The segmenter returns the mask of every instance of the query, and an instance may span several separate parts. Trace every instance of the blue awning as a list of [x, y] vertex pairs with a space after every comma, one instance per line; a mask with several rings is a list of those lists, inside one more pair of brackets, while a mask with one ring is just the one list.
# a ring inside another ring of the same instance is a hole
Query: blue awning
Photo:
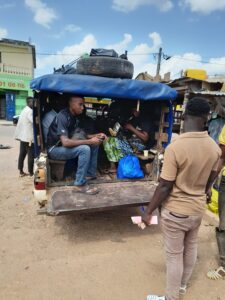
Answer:
[[154, 100], [172, 100], [176, 98], [177, 94], [175, 90], [164, 84], [139, 80], [110, 78], [94, 76], [73, 74], [50, 74], [32, 80], [30, 84], [31, 89], [36, 90], [43, 91], [67, 93], [79, 94], [84, 96], [104, 98], [138, 100], [143, 100], [147, 101]]

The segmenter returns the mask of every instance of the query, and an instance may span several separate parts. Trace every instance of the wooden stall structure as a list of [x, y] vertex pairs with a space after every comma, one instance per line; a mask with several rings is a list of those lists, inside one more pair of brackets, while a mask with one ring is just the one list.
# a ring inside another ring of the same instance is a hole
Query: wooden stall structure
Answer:
[[222, 81], [212, 80], [210, 79], [206, 80], [202, 80], [186, 77], [182, 77], [172, 81], [167, 84], [178, 92], [178, 96], [174, 103], [174, 123], [173, 132], [178, 133], [182, 133], [183, 127], [182, 119], [182, 115], [185, 110], [186, 105], [189, 99], [193, 98], [195, 96], [199, 96], [203, 97], [207, 99], [211, 105], [212, 112], [216, 112], [223, 118], [225, 118], [225, 83]]

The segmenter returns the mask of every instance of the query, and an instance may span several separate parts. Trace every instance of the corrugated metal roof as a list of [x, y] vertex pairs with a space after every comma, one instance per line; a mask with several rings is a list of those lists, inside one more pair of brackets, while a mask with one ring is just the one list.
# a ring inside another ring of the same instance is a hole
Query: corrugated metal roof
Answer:
[[19, 40], [9, 39], [4, 38], [0, 40], [0, 43], [9, 44], [23, 46], [33, 46], [28, 42]]
[[219, 77], [212, 77], [205, 80], [197, 79], [189, 77], [183, 77], [175, 79], [169, 82], [169, 84], [173, 84], [187, 82], [200, 82], [217, 83], [225, 83], [225, 76], [220, 76], [222, 77], [217, 76]]
[[225, 92], [215, 91], [191, 91], [191, 93], [196, 94], [206, 95], [213, 96], [220, 96], [224, 97], [225, 96]]
[[225, 83], [225, 76], [217, 76], [215, 77], [211, 77], [206, 80], [207, 82], [212, 83]]

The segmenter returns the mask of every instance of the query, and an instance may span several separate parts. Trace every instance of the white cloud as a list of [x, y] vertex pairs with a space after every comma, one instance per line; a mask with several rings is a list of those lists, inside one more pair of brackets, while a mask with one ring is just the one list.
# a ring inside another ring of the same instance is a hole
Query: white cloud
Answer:
[[180, 3], [181, 6], [190, 8], [192, 12], [198, 12], [206, 14], [210, 14], [212, 12], [216, 11], [225, 10], [225, 0], [185, 0], [181, 0]]
[[137, 45], [127, 53], [130, 61], [134, 64], [135, 76], [139, 73], [146, 71], [150, 72], [155, 75], [155, 67], [154, 63], [150, 63], [151, 60], [152, 62], [152, 54], [158, 51], [162, 44], [161, 36], [156, 32], [154, 32], [149, 34], [149, 37], [152, 42], [152, 45], [148, 45], [147, 43], [142, 43]]
[[[131, 42], [133, 42], [133, 36], [127, 33], [125, 34], [123, 40], [115, 44], [106, 46], [106, 47], [115, 49], [120, 53], [124, 52], [124, 50], [128, 50], [128, 59], [134, 64], [135, 76], [139, 73], [147, 71], [150, 75], [154, 76], [156, 72], [156, 62], [153, 58], [153, 53], [158, 52], [160, 46], [162, 46], [162, 41], [161, 36], [156, 32], [154, 32], [149, 34], [150, 43], [141, 43], [131, 47]], [[192, 68], [195, 69], [203, 69], [207, 71], [208, 75], [223, 74], [225, 73], [225, 57], [215, 58], [211, 58], [208, 63], [202, 62], [202, 56], [196, 53], [177, 54], [173, 53], [172, 57], [168, 60], [162, 60], [161, 71], [161, 75], [171, 71], [171, 78], [176, 78], [180, 76], [181, 71]], [[99, 47], [97, 40], [93, 34], [87, 34], [81, 42], [68, 46], [57, 52], [57, 55], [52, 55], [44, 57], [37, 57], [37, 76], [53, 72], [53, 67], [59, 68], [63, 63], [64, 65], [86, 53], [90, 53], [91, 48], [95, 48]]]
[[131, 34], [124, 33], [126, 34], [124, 34], [124, 39], [122, 41], [115, 44], [108, 45], [107, 44], [106, 49], [113, 49], [119, 53], [117, 54], [121, 54], [123, 53], [128, 49], [129, 45], [132, 41], [133, 39]]
[[58, 39], [62, 38], [67, 32], [70, 33], [74, 33], [82, 30], [81, 27], [77, 26], [73, 24], [69, 24], [65, 26], [59, 33], [51, 35], [51, 37]]
[[150, 51], [153, 52], [155, 52], [159, 50], [159, 49], [162, 45], [162, 40], [160, 34], [156, 33], [158, 32], [154, 32], [150, 34], [149, 33], [149, 38], [152, 39], [153, 45], [154, 46], [152, 46]]
[[[154, 6], [163, 12], [166, 12], [172, 9], [174, 5], [175, 1], [171, 0], [113, 0], [112, 7], [115, 10], [127, 13], [135, 10], [142, 6]], [[178, 2], [180, 7], [184, 8], [188, 8], [193, 12], [197, 12], [205, 14], [209, 14], [215, 11], [218, 11], [225, 10], [225, 0], [179, 0]]]
[[52, 55], [44, 57], [37, 57], [37, 66], [36, 75], [42, 75], [48, 73], [52, 73], [54, 67], [57, 68], [61, 67], [64, 63], [64, 65], [71, 61], [72, 61], [80, 57], [82, 54], [90, 52], [91, 48], [95, 48], [98, 46], [95, 38], [93, 34], [89, 34], [84, 37], [84, 39], [79, 43], [64, 47], [64, 48], [56, 53], [58, 55]]
[[175, 55], [170, 59], [162, 64], [161, 73], [161, 74], [165, 74], [167, 72], [171, 72], [172, 78], [179, 77], [181, 73], [182, 70], [191, 69], [202, 69], [206, 70], [208, 75], [211, 75], [224, 74], [225, 66], [225, 57], [217, 58], [212, 58], [207, 62], [201, 62], [203, 61], [201, 55], [194, 53], [186, 53], [182, 55]]
[[54, 9], [47, 6], [48, 5], [40, 0], [25, 0], [25, 5], [33, 12], [34, 16], [34, 21], [38, 24], [43, 26], [47, 28], [50, 28], [51, 23], [56, 19], [57, 19], [57, 15]]
[[[128, 53], [129, 60], [133, 61], [135, 68], [135, 73], [136, 75], [140, 72], [147, 70], [146, 67], [149, 67], [148, 64], [151, 59], [153, 53], [158, 52], [159, 48], [162, 44], [161, 36], [157, 32], [149, 33], [149, 38], [153, 44], [142, 43], [137, 45], [132, 48], [130, 45], [133, 40], [132, 34], [125, 33], [122, 41], [120, 41], [117, 43], [105, 46], [102, 46], [108, 49], [115, 49], [119, 54], [124, 53], [125, 50], [129, 50]], [[68, 46], [64, 47], [62, 50], [57, 52], [57, 56], [55, 55], [44, 57], [38, 57], [37, 62], [37, 72], [39, 75], [42, 74], [52, 72], [54, 66], [57, 68], [64, 64], [77, 58], [85, 52], [90, 53], [91, 48], [95, 48], [98, 47], [98, 43], [94, 35], [90, 34], [85, 36], [81, 43]], [[154, 68], [154, 64], [152, 64], [152, 69]]]
[[7, 29], [3, 28], [0, 27], [0, 39], [5, 38], [7, 37], [8, 33]]
[[[165, 73], [170, 72], [171, 74], [171, 78], [176, 78], [180, 76], [181, 72], [187, 69], [202, 69], [206, 70], [208, 75], [225, 74], [225, 57], [217, 58], [211, 58], [208, 63], [204, 62], [200, 54], [194, 53], [186, 53], [181, 55], [175, 54], [168, 60], [162, 60], [161, 69], [161, 73], [162, 77]], [[153, 33], [148, 36], [153, 40], [153, 45], [151, 46], [145, 43], [137, 45], [131, 50], [128, 52], [129, 60], [133, 62], [135, 72], [134, 76], [142, 72], [147, 71], [150, 75], [154, 76], [156, 73], [156, 62], [152, 58], [152, 53], [158, 52], [159, 47], [162, 46], [162, 41], [160, 35], [157, 33]]]
[[161, 11], [165, 12], [169, 10], [173, 7], [173, 4], [171, 0], [113, 0], [113, 6], [112, 4], [113, 9], [124, 12], [128, 12], [133, 11], [135, 10], [141, 6], [147, 5], [151, 6], [155, 6]]
[[68, 24], [65, 28], [64, 30], [70, 32], [76, 32], [81, 30], [81, 27], [77, 26], [73, 24]]
[[[122, 41], [111, 45], [103, 46], [108, 49], [115, 49], [119, 54], [124, 53], [125, 50], [129, 50], [128, 55], [129, 59], [134, 63], [135, 69], [135, 74], [144, 71], [144, 67], [147, 65], [151, 58], [151, 54], [157, 52], [162, 43], [161, 37], [157, 32], [149, 33], [149, 37], [152, 42], [152, 44], [143, 43], [135, 46], [134, 48], [130, 47], [130, 43], [134, 40], [131, 34], [125, 33]], [[80, 43], [69, 46], [64, 47], [62, 50], [57, 52], [57, 55], [52, 55], [44, 57], [37, 57], [37, 68], [36, 72], [38, 75], [46, 73], [52, 72], [53, 67], [59, 68], [62, 64], [65, 64], [72, 60], [77, 58], [84, 53], [90, 53], [91, 48], [95, 48], [98, 47], [98, 43], [94, 35], [88, 34]]]

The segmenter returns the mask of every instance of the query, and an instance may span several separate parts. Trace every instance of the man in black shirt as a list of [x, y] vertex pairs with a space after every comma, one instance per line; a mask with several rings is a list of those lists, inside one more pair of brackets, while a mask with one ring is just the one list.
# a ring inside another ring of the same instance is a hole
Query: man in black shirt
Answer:
[[84, 98], [74, 95], [69, 98], [69, 107], [60, 111], [50, 126], [47, 139], [47, 145], [49, 157], [55, 160], [66, 160], [78, 158], [78, 163], [76, 177], [74, 184], [78, 192], [94, 195], [99, 191], [95, 188], [90, 188], [86, 185], [87, 179], [91, 179], [96, 177], [98, 147], [106, 137], [103, 133], [91, 135], [86, 135], [85, 139], [73, 138], [72, 139], [75, 129], [79, 128], [79, 120], [78, 116], [81, 115], [84, 109]]
[[117, 171], [115, 162], [116, 163], [122, 158], [128, 155], [132, 155], [136, 152], [141, 152], [146, 149], [150, 149], [155, 143], [154, 135], [155, 131], [154, 121], [148, 116], [144, 116], [139, 113], [141, 112], [134, 109], [132, 111], [132, 115], [128, 121], [122, 126], [123, 129], [122, 134], [117, 137], [110, 137], [104, 144], [104, 148], [108, 159], [110, 163], [110, 169], [106, 172], [112, 173], [116, 173]]
[[151, 120], [151, 117], [147, 115], [148, 116], [141, 115], [140, 111], [137, 111], [135, 108], [133, 111], [133, 118], [124, 125], [124, 129], [128, 131], [130, 135], [130, 137], [128, 134], [128, 139], [131, 145], [133, 144], [134, 148], [138, 147], [137, 148], [138, 151], [141, 151], [145, 149], [150, 149], [155, 144], [155, 140], [154, 136], [155, 132], [154, 120]]

